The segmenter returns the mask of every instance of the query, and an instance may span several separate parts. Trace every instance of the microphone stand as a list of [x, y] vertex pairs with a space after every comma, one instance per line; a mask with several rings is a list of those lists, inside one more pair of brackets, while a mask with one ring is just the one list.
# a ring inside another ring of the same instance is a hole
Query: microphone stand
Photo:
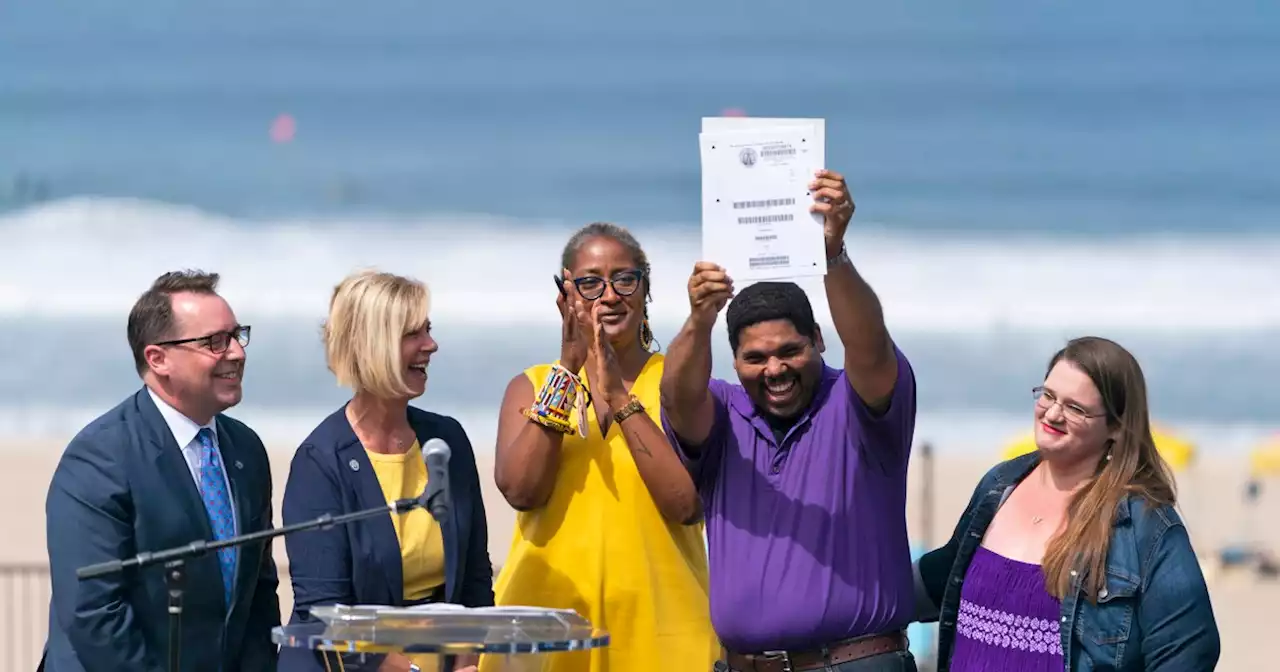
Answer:
[[312, 520], [231, 537], [218, 541], [200, 540], [183, 546], [152, 552], [142, 552], [131, 558], [104, 562], [77, 569], [77, 578], [82, 580], [163, 564], [168, 598], [169, 646], [168, 665], [170, 672], [180, 672], [181, 624], [186, 561], [224, 548], [241, 546], [250, 543], [313, 529], [325, 529], [380, 515], [404, 513], [419, 508], [426, 508], [441, 522], [448, 509], [447, 492], [442, 489], [428, 487], [421, 497], [398, 500], [386, 505], [339, 515], [325, 514]]

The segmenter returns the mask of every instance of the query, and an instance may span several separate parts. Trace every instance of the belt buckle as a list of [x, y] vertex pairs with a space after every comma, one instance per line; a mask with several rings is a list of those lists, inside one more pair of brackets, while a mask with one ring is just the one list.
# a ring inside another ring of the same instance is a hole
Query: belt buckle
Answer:
[[781, 657], [783, 664], [782, 672], [795, 672], [791, 658], [788, 652], [784, 650], [780, 651], [770, 651], [762, 652], [766, 655], [772, 657]]

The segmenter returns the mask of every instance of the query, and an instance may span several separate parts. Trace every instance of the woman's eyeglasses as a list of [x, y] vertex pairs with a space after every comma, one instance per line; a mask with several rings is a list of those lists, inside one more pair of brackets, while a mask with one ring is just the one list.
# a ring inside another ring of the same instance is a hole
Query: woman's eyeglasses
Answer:
[[[616, 294], [623, 297], [633, 295], [640, 287], [645, 274], [642, 270], [635, 269], [616, 273], [607, 279], [599, 276], [586, 276], [575, 278], [572, 281], [576, 289], [583, 299], [590, 301], [595, 301], [602, 297], [605, 292], [606, 286], [611, 286]], [[555, 276], [555, 282], [562, 294], [564, 293], [562, 277]]]
[[1053, 393], [1041, 386], [1032, 389], [1034, 399], [1040, 408], [1047, 411], [1056, 404], [1061, 405], [1064, 414], [1068, 420], [1081, 423], [1091, 418], [1104, 417], [1106, 413], [1091, 413], [1079, 405], [1072, 403], [1062, 403]]

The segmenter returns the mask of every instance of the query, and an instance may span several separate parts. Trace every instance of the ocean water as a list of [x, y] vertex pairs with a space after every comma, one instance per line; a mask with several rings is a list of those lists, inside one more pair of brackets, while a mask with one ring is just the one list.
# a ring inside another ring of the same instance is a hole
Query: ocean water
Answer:
[[[318, 333], [332, 286], [353, 269], [375, 266], [429, 281], [440, 349], [422, 406], [459, 415], [480, 450], [489, 450], [504, 384], [524, 367], [558, 355], [554, 289], [547, 283], [567, 235], [587, 221], [611, 219], [634, 230], [654, 265], [653, 322], [659, 341], [669, 341], [685, 315], [684, 284], [698, 250], [698, 119], [733, 108], [758, 116], [818, 116], [827, 119], [829, 162], [847, 175], [860, 207], [848, 240], [852, 257], [882, 297], [891, 331], [917, 370], [920, 411], [917, 436], [944, 450], [991, 452], [1030, 424], [1030, 393], [1052, 352], [1070, 337], [1091, 333], [1115, 338], [1135, 352], [1145, 368], [1156, 417], [1211, 452], [1238, 453], [1280, 426], [1280, 174], [1273, 159], [1280, 148], [1280, 10], [1268, 5], [1136, 2], [1094, 10], [1037, 3], [913, 3], [909, 8], [786, 2], [454, 3], [226, 2], [209, 7], [142, 0], [124, 6], [56, 0], [18, 0], [0, 8], [0, 345], [0, 437], [63, 438], [137, 387], [123, 333], [128, 305], [157, 274], [181, 266], [216, 270], [241, 321], [254, 326], [241, 416], [273, 442], [294, 443], [346, 397], [325, 369]], [[716, 333], [715, 374], [733, 376], [723, 327]], [[281, 114], [297, 124], [291, 142], [273, 142], [268, 129]], [[805, 283], [820, 315], [827, 314], [820, 283]]]

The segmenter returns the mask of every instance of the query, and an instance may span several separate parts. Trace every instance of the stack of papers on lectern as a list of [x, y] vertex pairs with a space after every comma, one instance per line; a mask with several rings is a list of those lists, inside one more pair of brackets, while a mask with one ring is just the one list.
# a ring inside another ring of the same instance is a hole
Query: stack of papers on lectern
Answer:
[[818, 170], [825, 166], [825, 119], [803, 119], [732, 117], [704, 117], [699, 138], [702, 173], [702, 259], [721, 265], [740, 287], [755, 280], [824, 276], [827, 268], [822, 216], [809, 212], [814, 200], [808, 188]]
[[578, 616], [574, 610], [515, 605], [507, 606], [470, 607], [452, 603], [428, 603], [420, 605], [399, 607], [384, 605], [330, 605], [314, 607], [310, 610], [312, 615], [327, 622], [342, 620], [351, 621], [387, 617], [411, 617], [434, 615], [457, 615], [480, 616], [492, 615], [507, 616], [552, 617]]

